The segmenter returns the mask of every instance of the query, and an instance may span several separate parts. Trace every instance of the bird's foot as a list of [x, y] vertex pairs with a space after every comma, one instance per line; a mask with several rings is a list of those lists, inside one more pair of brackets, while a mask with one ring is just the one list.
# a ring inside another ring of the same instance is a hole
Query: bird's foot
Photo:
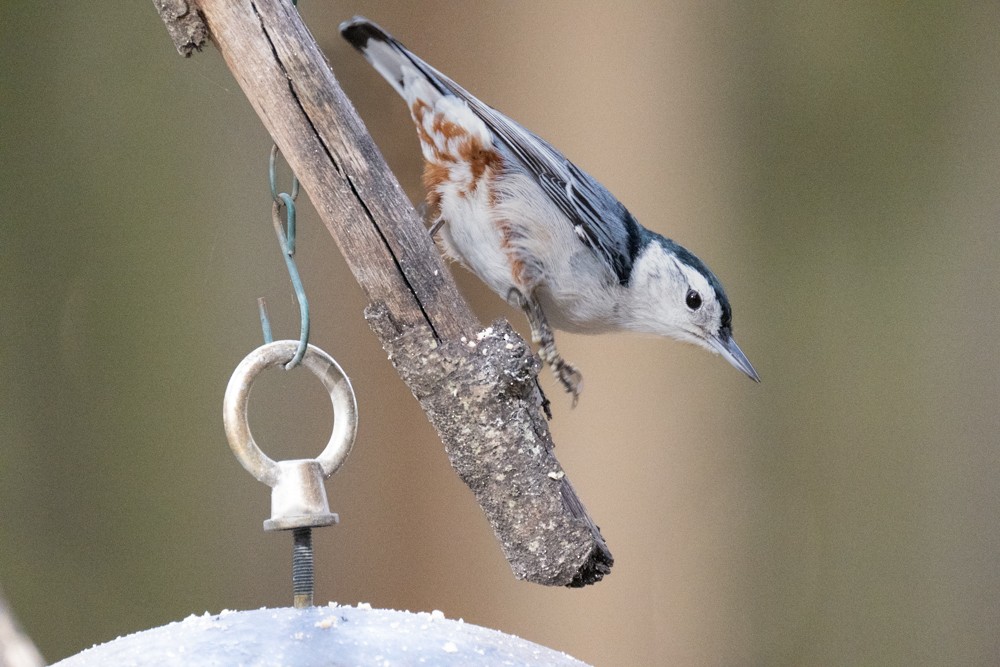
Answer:
[[572, 394], [572, 406], [576, 408], [583, 385], [583, 376], [577, 368], [563, 359], [556, 349], [554, 344], [544, 345], [539, 349], [539, 353], [544, 362], [548, 364], [556, 377], [568, 393]]
[[583, 384], [583, 376], [577, 368], [563, 359], [556, 348], [555, 344], [554, 335], [541, 308], [535, 299], [525, 297], [520, 291], [513, 289], [508, 297], [509, 302], [518, 304], [525, 311], [531, 327], [533, 342], [539, 346], [539, 355], [544, 363], [548, 365], [559, 382], [572, 397], [573, 408], [577, 405]]
[[433, 239], [439, 230], [444, 225], [445, 221], [443, 217], [438, 217], [433, 223], [429, 229], [429, 234]]
[[540, 399], [539, 404], [548, 420], [552, 420], [553, 416], [551, 409], [551, 403], [544, 391], [537, 377], [535, 379], [535, 383]]
[[422, 202], [417, 208], [417, 213], [425, 225], [429, 224], [428, 231], [429, 235], [434, 238], [439, 230], [444, 225], [445, 221], [437, 207], [432, 207], [426, 202]]

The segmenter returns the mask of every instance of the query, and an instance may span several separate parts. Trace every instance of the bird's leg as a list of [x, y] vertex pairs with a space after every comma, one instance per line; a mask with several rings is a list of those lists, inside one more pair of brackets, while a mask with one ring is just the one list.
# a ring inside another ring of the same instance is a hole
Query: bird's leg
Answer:
[[545, 364], [549, 365], [556, 377], [563, 386], [573, 396], [572, 405], [576, 406], [582, 388], [583, 376], [575, 367], [564, 360], [556, 349], [553, 333], [537, 300], [532, 297], [527, 297], [516, 290], [512, 290], [512, 300], [520, 306], [527, 316], [532, 332], [532, 341], [539, 346], [539, 355]]
[[432, 238], [434, 237], [445, 222], [444, 218], [439, 216], [433, 223], [429, 230], [429, 233]]
[[[444, 218], [440, 214], [436, 207], [432, 208], [426, 201], [420, 204], [417, 208], [417, 213], [426, 225], [430, 221], [429, 235], [433, 238], [445, 222]], [[437, 214], [433, 221], [430, 220], [431, 216]]]

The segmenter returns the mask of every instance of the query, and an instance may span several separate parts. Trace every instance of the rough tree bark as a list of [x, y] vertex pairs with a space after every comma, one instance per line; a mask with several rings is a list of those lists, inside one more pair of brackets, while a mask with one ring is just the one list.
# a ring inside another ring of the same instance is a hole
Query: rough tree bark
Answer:
[[535, 378], [540, 367], [536, 355], [505, 320], [483, 328], [464, 301], [421, 222], [334, 77], [326, 60], [289, 0], [153, 0], [180, 52], [186, 56], [201, 48], [197, 35], [208, 35], [220, 51], [233, 74], [304, 187], [370, 302], [364, 314], [402, 379], [409, 386], [441, 438], [454, 468], [473, 492], [489, 520], [516, 577], [547, 585], [581, 586], [598, 581], [610, 571], [613, 558], [556, 459]]

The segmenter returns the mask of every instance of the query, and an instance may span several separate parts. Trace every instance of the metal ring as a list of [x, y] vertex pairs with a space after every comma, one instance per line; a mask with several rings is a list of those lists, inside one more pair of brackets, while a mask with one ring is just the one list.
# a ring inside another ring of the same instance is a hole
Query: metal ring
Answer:
[[[244, 468], [260, 481], [274, 488], [279, 476], [277, 463], [262, 452], [254, 440], [248, 422], [248, 403], [252, 383], [258, 374], [267, 368], [283, 365], [294, 355], [300, 341], [282, 340], [264, 345], [251, 352], [236, 368], [226, 390], [223, 409], [224, 426], [230, 447]], [[334, 414], [332, 434], [325, 448], [315, 460], [319, 462], [324, 478], [328, 477], [341, 466], [352, 448], [357, 429], [357, 408], [355, 395], [349, 380], [335, 360], [324, 351], [309, 344], [301, 364], [317, 376], [330, 395]]]

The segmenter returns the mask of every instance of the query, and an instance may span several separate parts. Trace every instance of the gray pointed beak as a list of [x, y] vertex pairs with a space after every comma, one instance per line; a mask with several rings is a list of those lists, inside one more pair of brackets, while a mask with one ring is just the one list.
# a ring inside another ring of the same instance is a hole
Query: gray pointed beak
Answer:
[[720, 336], [712, 336], [708, 338], [710, 346], [727, 360], [730, 364], [744, 373], [753, 380], [759, 383], [760, 379], [757, 373], [732, 336], [727, 336], [724, 334]]

